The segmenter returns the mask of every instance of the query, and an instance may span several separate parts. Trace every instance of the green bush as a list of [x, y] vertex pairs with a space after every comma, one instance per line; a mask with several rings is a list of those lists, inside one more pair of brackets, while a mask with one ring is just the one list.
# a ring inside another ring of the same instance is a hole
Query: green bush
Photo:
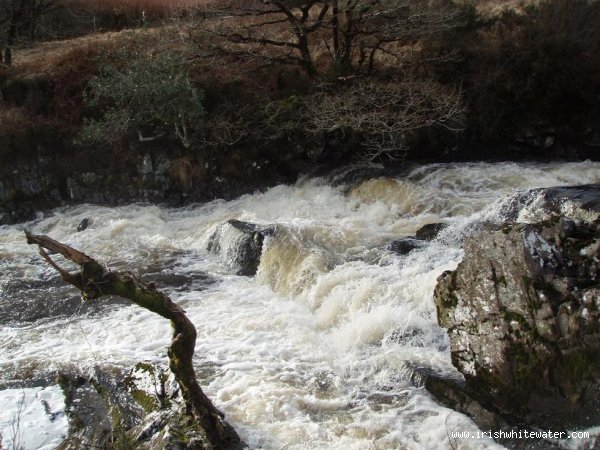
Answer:
[[102, 67], [99, 74], [91, 79], [84, 94], [87, 106], [100, 109], [99, 118], [86, 119], [78, 141], [84, 143], [112, 143], [121, 139], [127, 134], [135, 132], [141, 142], [162, 137], [179, 139], [184, 146], [189, 146], [187, 127], [203, 117], [203, 93], [192, 84], [188, 68], [180, 55], [176, 53], [163, 51], [152, 55], [147, 54], [139, 49], [135, 50], [120, 50], [110, 55], [110, 62]]

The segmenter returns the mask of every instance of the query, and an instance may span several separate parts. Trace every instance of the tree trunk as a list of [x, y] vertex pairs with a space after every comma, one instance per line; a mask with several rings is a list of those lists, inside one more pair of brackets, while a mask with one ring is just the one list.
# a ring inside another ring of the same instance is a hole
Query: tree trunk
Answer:
[[304, 34], [297, 34], [298, 42], [298, 47], [301, 54], [301, 58], [302, 66], [309, 77], [313, 78], [317, 76], [317, 72], [313, 62], [311, 54], [307, 36]]
[[339, 32], [339, 7], [338, 0], [334, 0], [332, 3], [332, 16], [331, 20], [332, 30], [332, 35], [334, 58], [334, 62], [336, 66], [340, 58]]
[[12, 48], [15, 42], [17, 35], [17, 31], [18, 27], [22, 21], [24, 10], [24, 4], [23, 0], [16, 0], [12, 2], [12, 11], [9, 24], [7, 35], [6, 43], [6, 47], [4, 53], [4, 63], [9, 66], [12, 64], [12, 60], [13, 52]]
[[[64, 281], [80, 289], [84, 298], [94, 299], [108, 295], [114, 295], [129, 299], [135, 303], [170, 320], [173, 328], [173, 338], [168, 349], [169, 365], [181, 389], [188, 413], [193, 415], [203, 427], [214, 449], [226, 449], [241, 448], [242, 444], [238, 436], [231, 426], [221, 418], [221, 414], [203, 392], [197, 381], [192, 360], [195, 348], [196, 330], [193, 324], [187, 317], [184, 311], [167, 296], [137, 279], [133, 274], [109, 271], [93, 259], [81, 252], [43, 235], [34, 235], [25, 231], [28, 244], [37, 244], [41, 255], [52, 267], [60, 273]], [[71, 273], [60, 267], [51, 259], [46, 250], [60, 254], [80, 267], [80, 272]]]

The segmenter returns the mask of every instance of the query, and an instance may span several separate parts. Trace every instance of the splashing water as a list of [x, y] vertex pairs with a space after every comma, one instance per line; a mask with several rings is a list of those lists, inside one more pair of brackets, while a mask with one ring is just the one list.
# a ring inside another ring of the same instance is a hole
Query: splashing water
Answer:
[[[232, 200], [176, 209], [137, 205], [115, 208], [86, 205], [55, 210], [50, 216], [25, 225], [37, 234], [46, 234], [83, 251], [116, 270], [131, 270], [157, 277], [158, 284], [185, 308], [198, 330], [195, 364], [203, 369], [203, 388], [252, 448], [319, 449], [449, 449], [448, 423], [454, 431], [477, 431], [471, 420], [436, 403], [426, 391], [411, 384], [411, 367], [416, 365], [452, 375], [447, 335], [437, 324], [432, 296], [437, 278], [445, 270], [454, 269], [462, 257], [461, 241], [475, 223], [498, 213], [502, 198], [521, 188], [600, 182], [600, 164], [587, 162], [565, 164], [481, 164], [432, 165], [419, 168], [401, 179], [385, 178], [371, 179], [354, 186], [332, 186], [324, 179], [311, 179]], [[21, 226], [2, 226], [0, 236], [0, 387], [16, 387], [55, 371], [89, 368], [99, 363], [130, 367], [141, 360], [164, 361], [170, 337], [169, 324], [157, 316], [116, 299], [82, 302], [76, 291], [64, 285], [25, 242]], [[277, 232], [266, 238], [258, 274], [251, 278], [232, 275], [225, 264], [205, 249], [218, 224], [233, 218], [275, 228]], [[413, 234], [422, 224], [442, 222], [450, 224], [437, 240], [402, 257], [385, 249], [389, 241]], [[461, 448], [502, 448], [489, 439], [462, 441]], [[91, 218], [89, 229], [77, 234], [76, 227], [83, 218]]]

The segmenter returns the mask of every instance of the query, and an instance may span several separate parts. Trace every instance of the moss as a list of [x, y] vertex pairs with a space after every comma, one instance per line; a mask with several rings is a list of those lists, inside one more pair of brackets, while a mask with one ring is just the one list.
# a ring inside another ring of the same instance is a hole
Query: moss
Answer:
[[141, 390], [133, 390], [131, 393], [133, 400], [147, 413], [153, 412], [158, 410], [160, 406], [158, 400], [153, 396]]
[[574, 385], [579, 385], [588, 380], [596, 378], [600, 372], [600, 360], [596, 352], [589, 349], [584, 349], [572, 352], [567, 354], [563, 354], [560, 364], [556, 368], [555, 372], [559, 377], [562, 383], [566, 383]]
[[159, 410], [161, 407], [166, 406], [163, 401], [155, 396], [143, 390], [137, 388], [135, 374], [141, 372], [145, 372], [152, 380], [156, 387], [157, 384], [164, 385], [165, 380], [160, 372], [152, 364], [144, 362], [139, 362], [135, 367], [130, 374], [126, 377], [124, 381], [130, 392], [132, 399], [147, 413]]
[[139, 446], [134, 437], [128, 434], [123, 424], [122, 412], [116, 407], [112, 407], [110, 413], [112, 432], [112, 439], [110, 448], [113, 450], [134, 450], [140, 447]]
[[201, 427], [198, 422], [188, 415], [182, 415], [176, 423], [172, 423], [169, 431], [173, 436], [180, 443], [187, 445], [190, 444], [193, 439], [196, 445], [191, 448], [203, 448], [203, 446], [198, 447], [198, 440], [204, 441], [204, 431]]

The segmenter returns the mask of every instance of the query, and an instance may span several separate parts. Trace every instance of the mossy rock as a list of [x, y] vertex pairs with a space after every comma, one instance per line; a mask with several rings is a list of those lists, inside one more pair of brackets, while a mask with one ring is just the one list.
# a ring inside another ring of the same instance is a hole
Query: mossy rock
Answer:
[[[500, 409], [511, 413], [534, 425], [556, 427], [591, 426], [598, 413], [597, 401], [589, 392], [597, 392], [600, 385], [600, 364], [597, 357], [600, 352], [600, 315], [596, 307], [600, 300], [596, 286], [600, 271], [594, 260], [594, 246], [600, 239], [600, 221], [587, 222], [553, 218], [537, 224], [515, 224], [497, 231], [485, 231], [465, 241], [465, 256], [455, 271], [445, 273], [440, 277], [434, 294], [439, 324], [449, 330], [453, 364], [463, 373], [470, 388], [489, 399]], [[586, 189], [585, 203], [594, 205], [594, 200]], [[587, 211], [592, 218], [600, 215]]]

